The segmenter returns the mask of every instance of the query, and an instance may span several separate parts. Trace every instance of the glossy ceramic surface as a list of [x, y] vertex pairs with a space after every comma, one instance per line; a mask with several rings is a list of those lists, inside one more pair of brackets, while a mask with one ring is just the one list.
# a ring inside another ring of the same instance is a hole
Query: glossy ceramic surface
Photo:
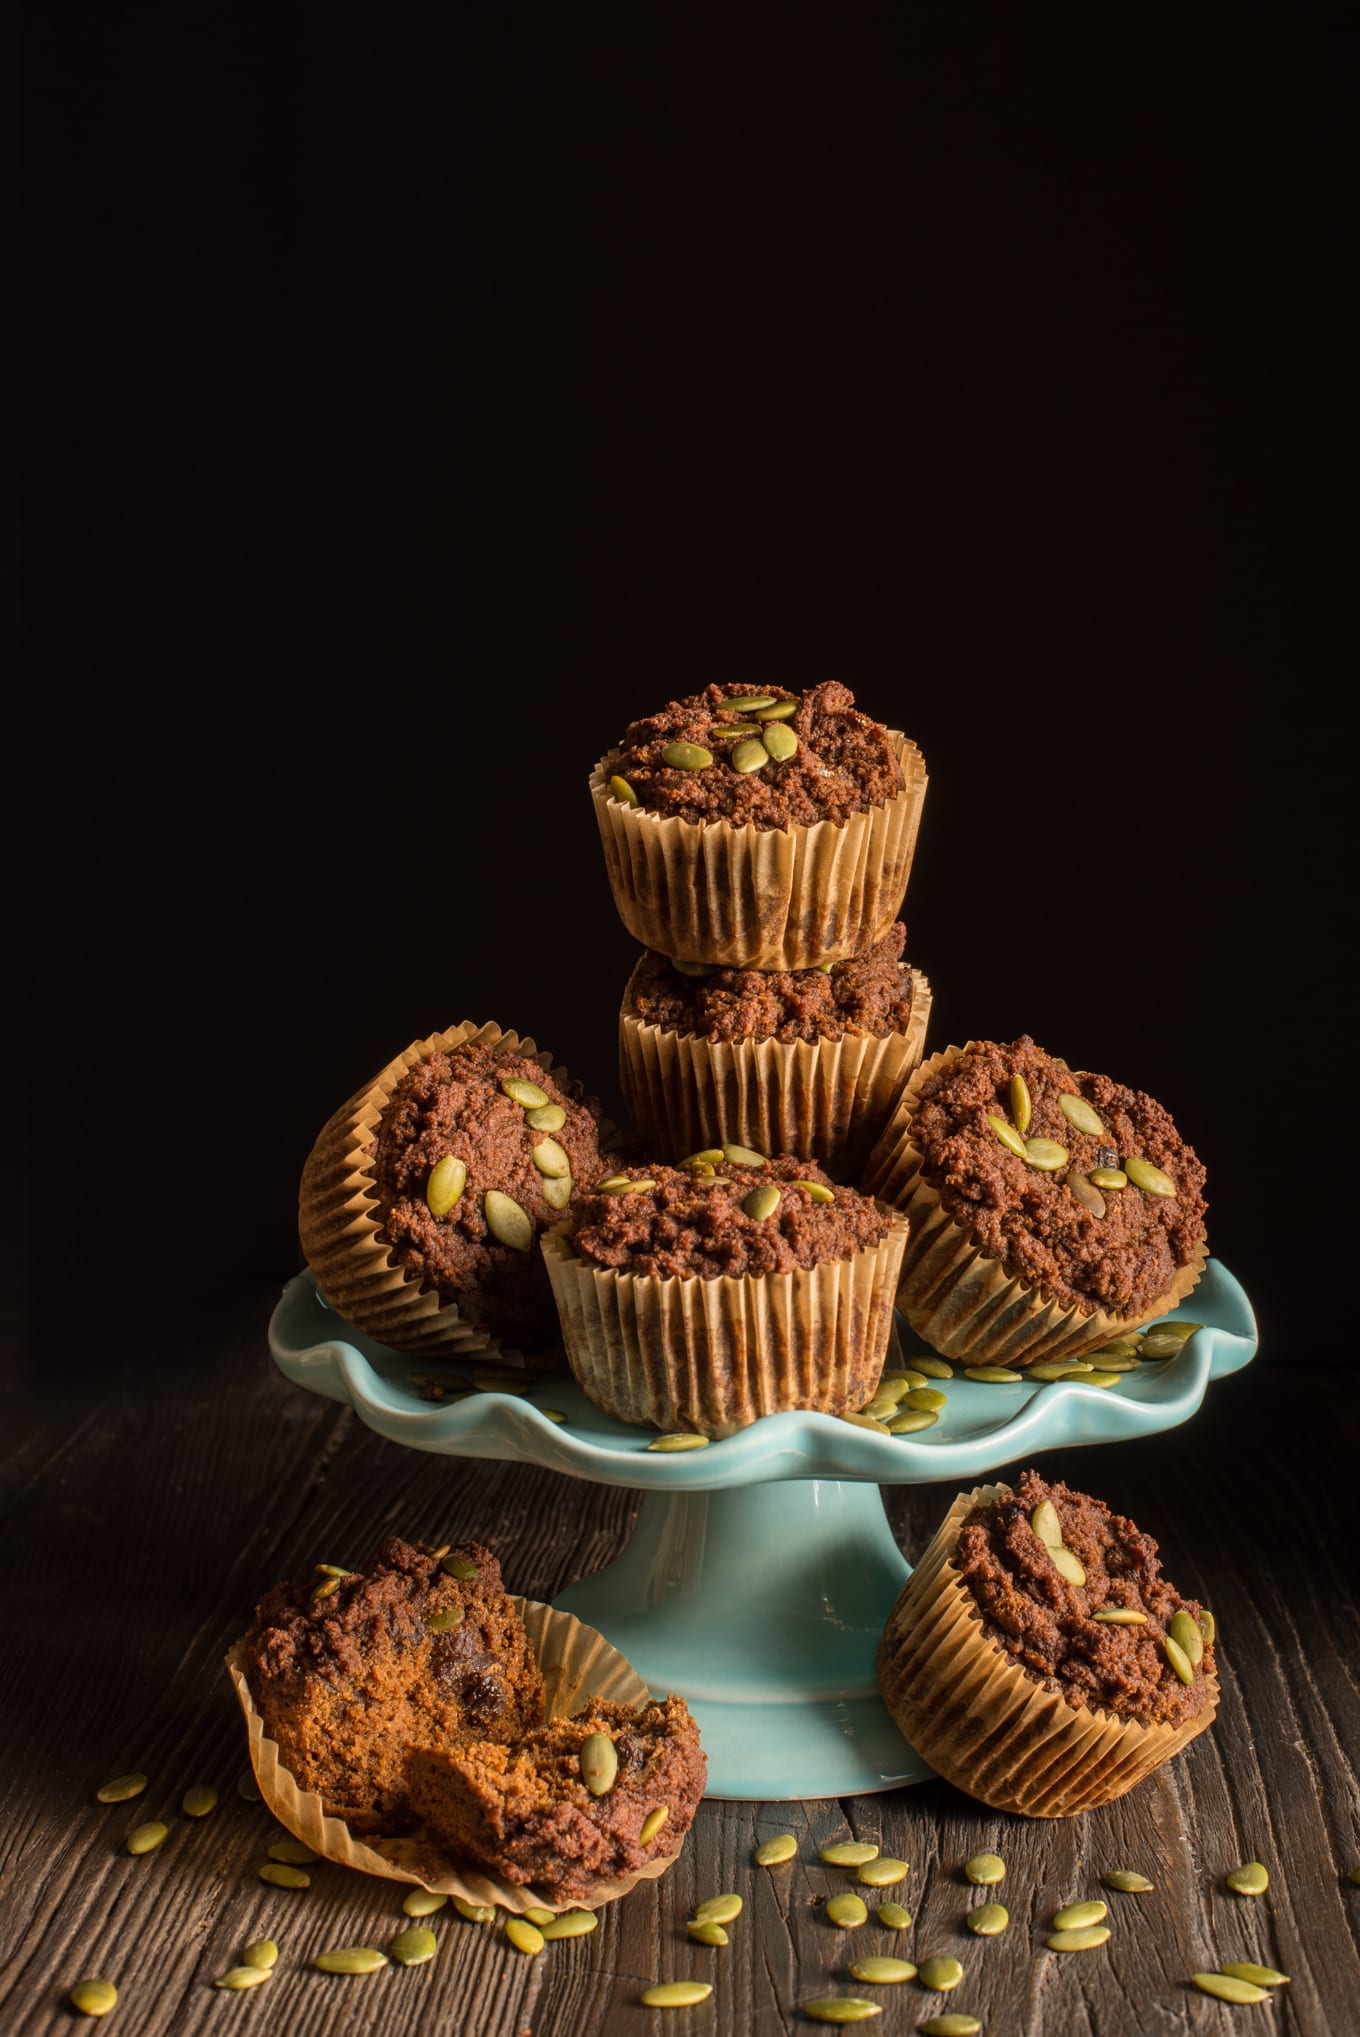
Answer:
[[[936, 1426], [907, 1438], [882, 1436], [828, 1416], [799, 1412], [775, 1415], [706, 1448], [672, 1455], [648, 1452], [649, 1432], [619, 1423], [595, 1410], [561, 1368], [540, 1375], [536, 1399], [568, 1415], [559, 1426], [526, 1399], [494, 1392], [448, 1404], [424, 1403], [410, 1377], [442, 1369], [374, 1345], [329, 1311], [306, 1274], [288, 1283], [270, 1322], [274, 1362], [294, 1383], [352, 1406], [369, 1426], [392, 1440], [441, 1454], [527, 1461], [593, 1481], [640, 1488], [644, 1496], [634, 1537], [616, 1563], [560, 1593], [557, 1604], [607, 1635], [656, 1692], [679, 1691], [696, 1715], [709, 1761], [709, 1795], [773, 1800], [849, 1794], [900, 1786], [929, 1772], [899, 1735], [878, 1699], [873, 1660], [886, 1617], [909, 1571], [889, 1531], [879, 1485], [938, 1481], [952, 1489], [1046, 1449], [1154, 1434], [1191, 1418], [1210, 1384], [1245, 1366], [1257, 1349], [1256, 1325], [1244, 1290], [1219, 1262], [1213, 1261], [1180, 1315], [1205, 1325], [1177, 1358], [1127, 1374], [1110, 1390], [1063, 1382], [989, 1386], [958, 1377], [943, 1383], [948, 1401]], [[920, 1348], [903, 1325], [901, 1357]]]

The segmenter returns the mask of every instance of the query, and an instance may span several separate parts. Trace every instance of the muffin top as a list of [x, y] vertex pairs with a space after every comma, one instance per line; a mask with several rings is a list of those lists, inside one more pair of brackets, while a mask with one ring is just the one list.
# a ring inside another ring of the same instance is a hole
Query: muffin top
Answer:
[[384, 1230], [400, 1266], [456, 1303], [470, 1322], [513, 1344], [533, 1344], [555, 1336], [557, 1321], [537, 1236], [559, 1220], [577, 1181], [596, 1181], [604, 1170], [599, 1147], [600, 1107], [577, 1080], [548, 1072], [534, 1059], [475, 1041], [421, 1060], [400, 1080], [383, 1113], [377, 1132], [374, 1173]]
[[[1204, 1634], [1198, 1601], [1184, 1599], [1162, 1575], [1156, 1542], [1099, 1500], [1045, 1480], [1033, 1470], [1022, 1473], [1013, 1489], [970, 1512], [961, 1529], [950, 1565], [977, 1605], [988, 1637], [1026, 1673], [1075, 1707], [1097, 1708], [1146, 1725], [1178, 1726], [1197, 1716], [1209, 1700], [1215, 1650]], [[1179, 1672], [1166, 1646], [1169, 1636], [1183, 1668]], [[1054, 1532], [1062, 1536], [1055, 1562]]]
[[603, 760], [606, 779], [623, 779], [628, 790], [613, 785], [614, 795], [662, 815], [697, 823], [722, 820], [772, 831], [829, 820], [837, 823], [884, 804], [904, 788], [905, 779], [889, 731], [855, 708], [851, 690], [830, 680], [799, 695], [782, 688], [714, 684], [630, 724], [620, 744]]
[[631, 1274], [715, 1277], [782, 1272], [847, 1257], [882, 1240], [892, 1222], [869, 1197], [831, 1182], [817, 1163], [782, 1155], [767, 1160], [749, 1152], [750, 1165], [739, 1159], [750, 1150], [730, 1145], [695, 1155], [680, 1166], [630, 1167], [574, 1199], [569, 1237], [577, 1256], [591, 1267]]
[[625, 1009], [644, 1023], [713, 1042], [752, 1039], [787, 1043], [862, 1037], [881, 1038], [908, 1028], [914, 983], [901, 966], [906, 927], [899, 921], [867, 955], [823, 968], [773, 972], [687, 965], [683, 972], [662, 955], [646, 950], [634, 970], [625, 998]]
[[1145, 1311], [1170, 1289], [1177, 1270], [1192, 1261], [1204, 1235], [1204, 1167], [1159, 1103], [1102, 1075], [1076, 1071], [1046, 1053], [1027, 1035], [1009, 1045], [978, 1041], [923, 1081], [910, 1129], [927, 1180], [936, 1188], [947, 1211], [987, 1256], [1061, 1306], [1130, 1316]]

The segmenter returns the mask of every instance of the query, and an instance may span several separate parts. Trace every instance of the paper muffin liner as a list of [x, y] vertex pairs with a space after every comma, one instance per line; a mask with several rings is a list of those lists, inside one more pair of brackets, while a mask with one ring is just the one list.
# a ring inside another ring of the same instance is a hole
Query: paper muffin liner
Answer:
[[862, 1408], [881, 1378], [891, 1332], [893, 1298], [907, 1230], [900, 1216], [891, 1211], [892, 1227], [881, 1241], [848, 1257], [789, 1272], [704, 1278], [626, 1274], [586, 1266], [569, 1248], [566, 1222], [545, 1234], [542, 1242], [572, 1373], [588, 1398], [605, 1412], [639, 1426], [724, 1437], [771, 1413], [797, 1408], [839, 1414]]
[[[247, 1725], [250, 1762], [265, 1805], [287, 1830], [327, 1861], [478, 1904], [494, 1904], [516, 1913], [535, 1906], [557, 1910], [599, 1906], [625, 1895], [640, 1882], [661, 1877], [679, 1856], [683, 1842], [629, 1874], [597, 1885], [588, 1899], [555, 1897], [550, 1889], [510, 1883], [450, 1854], [440, 1841], [422, 1830], [397, 1838], [357, 1838], [339, 1817], [329, 1814], [320, 1795], [302, 1790], [282, 1762], [277, 1744], [266, 1735], [243, 1669], [246, 1641], [243, 1635], [225, 1659]], [[594, 1696], [638, 1708], [650, 1702], [650, 1691], [631, 1665], [592, 1628], [546, 1604], [513, 1597], [544, 1678], [547, 1718], [575, 1715]]]
[[879, 1683], [885, 1705], [910, 1746], [941, 1776], [990, 1808], [1053, 1819], [1096, 1808], [1128, 1791], [1207, 1728], [1216, 1714], [1219, 1692], [1216, 1676], [1209, 1676], [1209, 1698], [1198, 1716], [1177, 1727], [1142, 1723], [1088, 1707], [1076, 1708], [1026, 1674], [987, 1636], [979, 1609], [951, 1563], [959, 1533], [969, 1511], [1011, 1490], [1002, 1484], [983, 1486], [956, 1499], [889, 1616], [878, 1654]]
[[865, 1170], [864, 1189], [899, 1208], [910, 1221], [897, 1302], [916, 1334], [941, 1355], [965, 1365], [997, 1365], [1022, 1368], [1041, 1360], [1078, 1359], [1177, 1307], [1200, 1281], [1207, 1259], [1207, 1243], [1202, 1236], [1193, 1261], [1178, 1269], [1170, 1286], [1141, 1310], [1124, 1316], [1098, 1308], [1088, 1313], [1046, 1298], [1041, 1289], [1008, 1274], [1002, 1264], [986, 1254], [945, 1209], [938, 1192], [923, 1175], [921, 1155], [913, 1140], [912, 1121], [926, 1081], [969, 1049], [950, 1046], [921, 1063], [910, 1078]]
[[[567, 1075], [533, 1040], [493, 1024], [464, 1023], [411, 1044], [335, 1113], [319, 1135], [304, 1166], [299, 1193], [299, 1236], [305, 1257], [329, 1306], [354, 1327], [397, 1351], [450, 1359], [483, 1358], [493, 1354], [510, 1363], [524, 1363], [522, 1353], [466, 1321], [454, 1301], [445, 1300], [394, 1263], [382, 1230], [374, 1167], [378, 1124], [396, 1086], [416, 1063], [474, 1040], [535, 1060], [559, 1081]], [[612, 1128], [601, 1123], [602, 1137]]]
[[589, 780], [616, 909], [631, 934], [644, 945], [680, 961], [766, 970], [807, 968], [864, 953], [882, 939], [896, 919], [909, 875], [927, 782], [924, 761], [914, 742], [891, 730], [906, 784], [890, 801], [844, 820], [770, 830], [718, 820], [696, 824], [621, 803], [609, 790], [607, 760], [598, 762]]
[[848, 1037], [838, 1041], [709, 1040], [641, 1021], [631, 1010], [632, 981], [626, 991], [619, 1026], [619, 1079], [632, 1121], [656, 1158], [676, 1159], [719, 1142], [739, 1143], [767, 1154], [788, 1153], [818, 1160], [835, 1178], [854, 1181], [922, 1055], [932, 1001], [931, 987], [922, 972], [912, 968], [913, 999], [907, 1028], [882, 1038]]

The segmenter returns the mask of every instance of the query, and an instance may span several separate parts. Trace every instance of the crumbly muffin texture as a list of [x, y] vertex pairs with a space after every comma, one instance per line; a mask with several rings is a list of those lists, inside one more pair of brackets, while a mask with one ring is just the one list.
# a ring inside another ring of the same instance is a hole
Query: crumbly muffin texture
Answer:
[[[1200, 1603], [1182, 1597], [1161, 1573], [1157, 1542], [1102, 1502], [1027, 1470], [1009, 1492], [974, 1509], [964, 1521], [950, 1566], [976, 1603], [989, 1639], [1031, 1677], [1075, 1707], [1098, 1709], [1144, 1724], [1176, 1727], [1197, 1716], [1210, 1700], [1215, 1651], [1207, 1641], [1190, 1683], [1181, 1682], [1163, 1647], [1174, 1614], [1184, 1611], [1199, 1626]], [[1045, 1501], [1056, 1510], [1063, 1542], [1086, 1575], [1079, 1586], [1061, 1574], [1031, 1522], [1036, 1509]], [[1110, 1609], [1144, 1614], [1145, 1624], [1114, 1624], [1092, 1617]]]
[[[1075, 1071], [1025, 1035], [1010, 1045], [978, 1042], [923, 1082], [910, 1129], [927, 1181], [938, 1190], [944, 1208], [986, 1255], [1063, 1307], [1131, 1316], [1144, 1313], [1170, 1289], [1178, 1269], [1191, 1263], [1204, 1237], [1204, 1167], [1160, 1103], [1101, 1074]], [[1150, 1192], [1126, 1174], [1130, 1160], [1149, 1164], [1170, 1182], [1171, 1194]], [[1025, 1083], [1032, 1110], [1027, 1126], [1017, 1127], [1012, 1083], [1017, 1076]], [[1085, 1130], [1068, 1114], [1076, 1101], [1099, 1121], [1098, 1130]], [[1042, 1143], [1036, 1159], [1014, 1151], [1003, 1135], [1006, 1129], [1023, 1144]], [[1123, 1186], [1108, 1186], [1109, 1175], [1125, 1176]]]
[[[537, 1236], [560, 1220], [565, 1203], [549, 1197], [601, 1174], [600, 1107], [577, 1080], [549, 1073], [534, 1059], [470, 1041], [450, 1051], [434, 1053], [411, 1068], [393, 1092], [377, 1131], [374, 1173], [383, 1226], [396, 1260], [411, 1277], [433, 1287], [472, 1323], [511, 1345], [533, 1348], [555, 1338], [557, 1321]], [[433, 1169], [450, 1156], [465, 1163], [466, 1182], [454, 1207], [435, 1216], [427, 1199]], [[503, 1242], [488, 1221], [487, 1191], [509, 1197], [530, 1221], [524, 1245]], [[527, 1082], [564, 1116], [552, 1129], [534, 1127], [529, 1110], [502, 1086], [512, 1080]]]
[[268, 1736], [278, 1744], [282, 1762], [302, 1789], [320, 1794], [329, 1811], [361, 1832], [399, 1832], [413, 1823], [404, 1776], [405, 1750], [413, 1744], [444, 1748], [468, 1742], [515, 1741], [544, 1718], [544, 1685], [529, 1639], [503, 1584], [497, 1558], [473, 1541], [438, 1550], [392, 1537], [384, 1541], [365, 1570], [334, 1577], [322, 1566], [306, 1584], [277, 1583], [260, 1602], [245, 1648], [245, 1676]]
[[[872, 1200], [852, 1188], [833, 1183], [819, 1164], [782, 1154], [748, 1166], [726, 1158], [722, 1149], [714, 1148], [685, 1165], [630, 1166], [610, 1179], [623, 1186], [583, 1193], [574, 1206], [568, 1238], [577, 1256], [591, 1267], [631, 1274], [712, 1277], [785, 1272], [847, 1257], [883, 1240], [892, 1221]], [[750, 1199], [761, 1190], [774, 1190], [775, 1202], [767, 1210]]]
[[711, 1041], [772, 1040], [787, 1044], [858, 1037], [880, 1038], [906, 1030], [911, 1018], [913, 981], [901, 965], [906, 928], [900, 920], [867, 955], [824, 968], [770, 972], [724, 968], [679, 970], [666, 956], [646, 950], [633, 973], [625, 999], [625, 1010], [645, 1024]]
[[[512, 1747], [490, 1742], [449, 1750], [412, 1750], [407, 1763], [409, 1796], [428, 1826], [453, 1853], [519, 1885], [535, 1884], [556, 1899], [585, 1899], [602, 1882], [630, 1873], [675, 1850], [692, 1822], [706, 1779], [706, 1763], [693, 1719], [681, 1698], [671, 1696], [637, 1710], [596, 1697], [573, 1718], [558, 1718], [534, 1730]], [[582, 1778], [581, 1753], [587, 1739], [602, 1732], [612, 1741], [617, 1761], [617, 1777], [605, 1794], [593, 1795]], [[640, 1835], [648, 1817], [664, 1808], [665, 1816], [645, 1843]]]
[[[904, 776], [889, 731], [856, 708], [852, 691], [837, 681], [827, 681], [799, 695], [779, 687], [713, 684], [630, 724], [620, 744], [604, 759], [605, 777], [623, 776], [638, 804], [660, 814], [693, 822], [725, 821], [769, 830], [834, 821], [883, 805], [904, 788]], [[761, 720], [771, 707], [796, 702], [795, 710], [782, 721]], [[690, 746], [686, 765], [667, 760], [666, 751], [676, 744]], [[744, 699], [768, 704], [743, 711], [729, 704]], [[784, 736], [769, 735], [777, 755], [765, 748], [765, 731], [784, 730]]]

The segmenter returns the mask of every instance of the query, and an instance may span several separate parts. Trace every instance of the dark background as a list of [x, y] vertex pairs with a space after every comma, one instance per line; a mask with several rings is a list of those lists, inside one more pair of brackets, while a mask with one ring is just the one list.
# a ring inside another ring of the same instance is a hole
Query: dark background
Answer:
[[909, 954], [936, 987], [931, 1043], [1018, 1033], [1159, 1095], [1208, 1162], [1212, 1244], [1257, 1300], [1272, 1357], [1302, 1346], [1328, 1253], [1344, 1250], [1354, 1110], [1327, 1051], [1346, 1042], [1352, 769], [1338, 722], [1355, 664], [1342, 601], [1353, 568], [1350, 271], [1340, 192], [1354, 53], [1324, 11], [1248, 19], [1232, 8], [1124, 15], [910, 8], [602, 14], [486, 7], [430, 11], [30, 10], [25, 32], [24, 191], [31, 370], [26, 418], [24, 676], [12, 770], [19, 861], [20, 1171], [8, 1240], [25, 1251], [33, 1366], [74, 1379], [113, 1360], [190, 1365], [203, 1314], [295, 1270], [295, 1180], [329, 1112], [407, 1041], [468, 1016], [527, 1030], [617, 1107], [614, 1024], [634, 948], [612, 914], [585, 777], [625, 720], [713, 677], [798, 685], [835, 675], [922, 746], [932, 778], [906, 909]]

